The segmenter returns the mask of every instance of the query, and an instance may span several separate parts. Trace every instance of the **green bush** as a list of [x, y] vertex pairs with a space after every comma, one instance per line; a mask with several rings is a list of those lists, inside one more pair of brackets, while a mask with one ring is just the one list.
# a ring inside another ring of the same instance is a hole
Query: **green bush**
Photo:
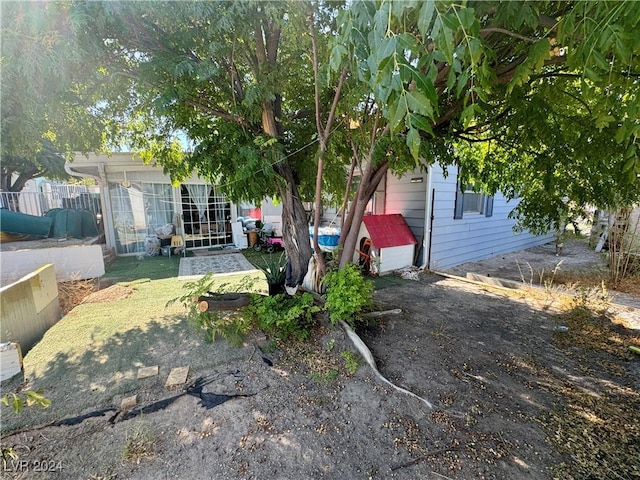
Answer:
[[336, 271], [329, 272], [325, 277], [323, 281], [327, 288], [326, 299], [326, 307], [329, 313], [331, 322], [334, 324], [341, 320], [353, 325], [360, 319], [360, 314], [371, 307], [373, 303], [372, 299], [374, 287], [373, 282], [363, 277], [358, 267], [354, 264], [349, 264], [344, 267]]
[[230, 292], [232, 286], [232, 291], [250, 291], [253, 287], [254, 280], [249, 277], [244, 277], [239, 284], [233, 284], [225, 283], [219, 286], [213, 291], [214, 280], [211, 272], [197, 280], [185, 283], [184, 287], [185, 293], [180, 297], [170, 300], [167, 306], [178, 301], [188, 310], [187, 319], [198, 331], [202, 333], [206, 342], [210, 343], [214, 341], [217, 335], [224, 338], [231, 344], [237, 346], [241, 345], [252, 326], [251, 322], [245, 313], [243, 309], [224, 311], [209, 311], [201, 312], [198, 307], [197, 299], [201, 296], [213, 293], [221, 294]]
[[309, 329], [314, 324], [313, 314], [321, 310], [318, 306], [314, 305], [313, 295], [305, 293], [301, 295], [291, 296], [281, 294], [274, 296], [256, 296], [252, 297], [250, 304], [247, 308], [247, 312], [251, 317], [254, 324], [266, 333], [281, 338], [287, 338], [292, 335], [303, 340], [309, 337]]
[[[188, 321], [202, 334], [206, 342], [213, 342], [218, 335], [233, 345], [241, 345], [251, 328], [257, 328], [272, 336], [285, 339], [292, 335], [305, 340], [309, 335], [309, 330], [313, 323], [313, 314], [322, 310], [314, 302], [313, 296], [308, 293], [291, 297], [287, 295], [265, 296], [258, 294], [251, 294], [248, 306], [236, 310], [226, 311], [210, 311], [200, 312], [197, 300], [200, 296], [212, 293], [214, 282], [210, 273], [198, 280], [186, 283], [184, 287], [185, 293], [181, 296], [168, 302], [168, 304], [179, 302], [186, 308]], [[249, 277], [245, 277], [240, 285], [233, 285], [233, 291], [250, 291], [253, 287], [253, 280]], [[223, 284], [215, 289], [215, 293], [229, 293], [231, 284]]]
[[353, 352], [349, 350], [346, 350], [341, 353], [341, 355], [345, 363], [345, 367], [349, 375], [354, 375], [359, 367], [359, 357]]
[[285, 256], [283, 251], [280, 256], [273, 254], [266, 257], [262, 256], [262, 262], [265, 266], [259, 266], [260, 270], [262, 270], [269, 285], [284, 285], [286, 277]]

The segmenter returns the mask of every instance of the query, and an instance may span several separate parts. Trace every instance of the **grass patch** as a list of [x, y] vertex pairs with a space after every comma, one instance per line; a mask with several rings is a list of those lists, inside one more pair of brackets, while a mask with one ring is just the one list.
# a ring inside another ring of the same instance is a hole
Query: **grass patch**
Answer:
[[151, 457], [155, 454], [156, 441], [155, 436], [149, 426], [141, 420], [134, 424], [132, 428], [127, 433], [125, 444], [123, 450], [123, 460], [134, 463], [139, 464], [142, 459]]
[[[118, 403], [118, 397], [146, 385], [161, 381], [156, 378], [137, 380], [137, 370], [143, 366], [159, 365], [161, 374], [188, 362], [192, 371], [199, 371], [213, 367], [221, 358], [217, 355], [240, 356], [241, 352], [222, 344], [215, 346], [215, 356], [211, 353], [212, 347], [204, 342], [201, 337], [186, 320], [187, 311], [180, 305], [165, 306], [168, 301], [180, 295], [184, 281], [170, 278], [159, 280], [129, 283], [134, 292], [130, 297], [98, 303], [87, 303], [77, 306], [47, 332], [39, 343], [24, 356], [24, 370], [27, 388], [41, 389], [52, 402], [51, 408], [44, 411], [24, 412], [19, 416], [3, 411], [2, 430], [6, 432], [27, 425], [46, 423]], [[238, 282], [247, 274], [226, 276], [214, 279], [218, 284]], [[265, 282], [256, 272], [257, 282]]]
[[332, 382], [338, 377], [339, 373], [338, 369], [333, 368], [329, 370], [322, 372], [316, 372], [314, 371], [310, 372], [309, 377], [315, 382], [321, 384], [327, 384]]
[[620, 293], [624, 293], [636, 296], [640, 296], [640, 274], [629, 275], [623, 278], [612, 288], [608, 278], [608, 272], [603, 273], [595, 272], [588, 272], [586, 273], [566, 273], [558, 274], [556, 281], [559, 284], [563, 284], [568, 286], [579, 285], [589, 288], [598, 287], [604, 281], [608, 287]]
[[375, 290], [380, 290], [396, 286], [403, 285], [412, 280], [406, 280], [397, 275], [391, 274], [386, 275], [371, 277], [371, 279], [373, 282]]
[[162, 256], [150, 257], [145, 256], [140, 259], [135, 256], [120, 256], [110, 265], [105, 270], [105, 275], [101, 278], [110, 279], [119, 282], [129, 281], [141, 279], [147, 279], [154, 280], [170, 278], [178, 276], [180, 260], [183, 257], [177, 256], [166, 257]]
[[353, 352], [349, 350], [346, 350], [341, 353], [341, 355], [345, 363], [345, 367], [349, 375], [353, 376], [359, 368], [359, 357]]

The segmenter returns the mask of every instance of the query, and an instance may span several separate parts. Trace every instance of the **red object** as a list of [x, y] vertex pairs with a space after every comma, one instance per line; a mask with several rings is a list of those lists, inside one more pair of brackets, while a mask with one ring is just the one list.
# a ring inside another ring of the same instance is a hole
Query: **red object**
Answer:
[[279, 238], [273, 237], [267, 237], [266, 239], [266, 243], [269, 245], [277, 245], [283, 248], [284, 248], [284, 243], [282, 239], [278, 237]]
[[376, 249], [391, 247], [417, 244], [416, 240], [409, 228], [405, 220], [401, 214], [388, 214], [386, 215], [368, 215], [363, 217], [363, 221], [366, 227], [373, 244]]

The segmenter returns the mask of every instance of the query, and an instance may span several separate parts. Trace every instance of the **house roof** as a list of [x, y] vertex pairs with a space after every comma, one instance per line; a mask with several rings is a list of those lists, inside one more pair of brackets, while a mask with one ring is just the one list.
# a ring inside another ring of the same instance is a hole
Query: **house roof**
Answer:
[[363, 221], [372, 241], [374, 246], [379, 249], [382, 248], [417, 244], [416, 240], [409, 228], [405, 220], [401, 214], [388, 214], [386, 215], [367, 215], [363, 217]]

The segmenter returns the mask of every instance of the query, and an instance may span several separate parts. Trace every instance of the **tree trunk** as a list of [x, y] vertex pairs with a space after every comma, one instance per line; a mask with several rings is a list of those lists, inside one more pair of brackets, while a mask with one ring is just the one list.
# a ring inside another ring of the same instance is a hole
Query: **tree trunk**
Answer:
[[372, 161], [370, 157], [367, 160], [367, 167], [356, 192], [356, 199], [349, 212], [342, 227], [340, 242], [340, 256], [339, 267], [342, 268], [347, 264], [352, 262], [357, 245], [359, 229], [362, 222], [367, 205], [370, 199], [384, 175], [388, 169], [388, 161], [385, 161], [374, 169], [371, 165]]
[[199, 312], [234, 310], [242, 308], [248, 305], [250, 301], [250, 294], [246, 293], [226, 293], [224, 294], [211, 294], [207, 296], [201, 296], [197, 298], [198, 308]]
[[11, 183], [12, 178], [14, 172], [3, 173], [0, 188], [0, 190], [10, 192], [20, 192], [24, 187], [28, 181], [38, 176], [40, 172], [37, 169], [33, 168], [20, 173], [13, 183]]
[[277, 169], [285, 179], [287, 185], [281, 189], [282, 205], [282, 222], [283, 240], [288, 257], [286, 285], [292, 287], [302, 284], [303, 279], [307, 272], [308, 266], [312, 253], [308, 228], [307, 213], [302, 202], [289, 165], [285, 162], [279, 165]]
[[[287, 160], [282, 158], [273, 158], [273, 167], [277, 174], [284, 179], [284, 186], [280, 187], [280, 194], [282, 198], [282, 226], [283, 240], [288, 257], [286, 286], [296, 287], [301, 284], [307, 271], [311, 253], [310, 237], [309, 236], [307, 215], [298, 191], [296, 176]], [[275, 70], [277, 66], [278, 47], [281, 33], [277, 22], [264, 21], [255, 22], [256, 57], [260, 68], [266, 72]], [[261, 124], [263, 132], [270, 137], [281, 139], [283, 132], [281, 121], [281, 97], [277, 93], [274, 99], [263, 99]]]
[[[334, 95], [331, 108], [325, 125], [322, 124], [320, 101], [319, 70], [318, 47], [315, 26], [315, 12], [310, 4], [309, 13], [309, 29], [312, 42], [312, 57], [314, 76], [314, 98], [316, 127], [318, 135], [319, 149], [316, 182], [314, 217], [314, 227], [313, 242], [317, 272], [318, 278], [322, 278], [326, 272], [326, 267], [323, 255], [319, 245], [319, 227], [321, 215], [322, 199], [322, 191], [324, 167], [324, 161], [327, 151], [327, 143], [332, 130], [336, 112], [341, 95], [342, 88], [346, 80], [348, 71], [346, 67], [342, 70]], [[319, 289], [320, 285], [314, 286]]]

